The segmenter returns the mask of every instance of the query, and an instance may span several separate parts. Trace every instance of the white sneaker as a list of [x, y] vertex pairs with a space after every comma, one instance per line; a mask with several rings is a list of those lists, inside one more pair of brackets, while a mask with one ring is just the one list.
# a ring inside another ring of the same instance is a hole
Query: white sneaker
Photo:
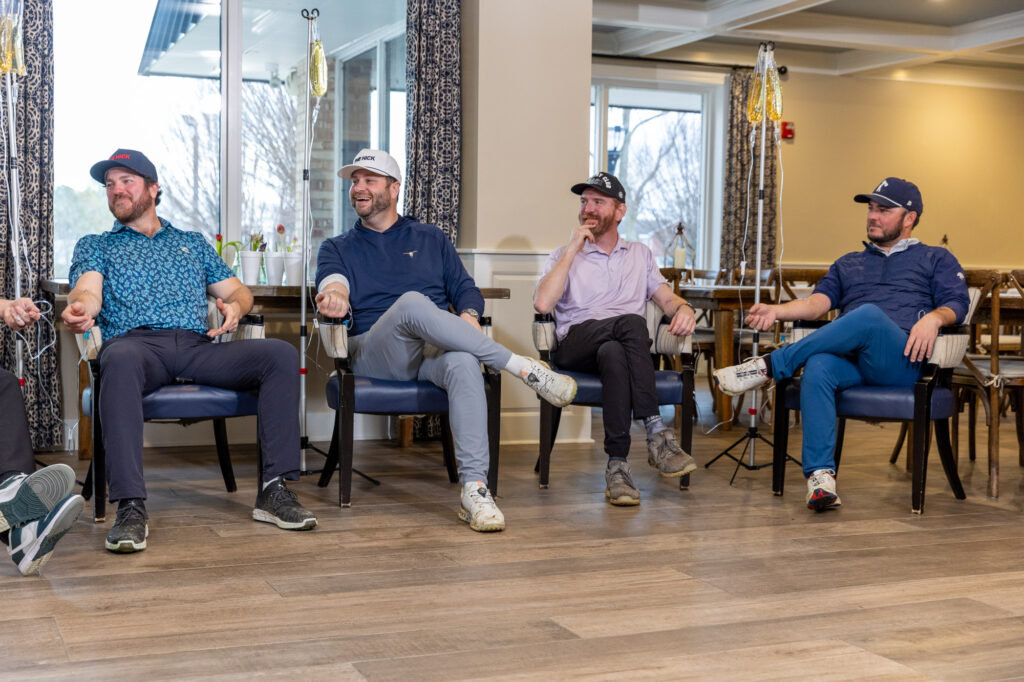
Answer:
[[49, 559], [58, 540], [70, 530], [84, 507], [85, 502], [82, 496], [74, 494], [68, 496], [43, 518], [11, 529], [8, 552], [22, 574], [27, 575], [37, 574], [42, 567]]
[[766, 364], [762, 358], [756, 357], [750, 359], [743, 363], [719, 369], [713, 372], [715, 383], [719, 390], [728, 395], [736, 396], [766, 384], [771, 378], [768, 374]]
[[807, 507], [816, 511], [822, 511], [828, 508], [842, 505], [837, 493], [835, 476], [833, 470], [815, 470], [807, 480]]
[[542, 398], [556, 407], [564, 407], [571, 403], [576, 394], [577, 386], [574, 379], [566, 375], [555, 372], [544, 362], [539, 360], [531, 360], [530, 364], [521, 372], [521, 377], [525, 384], [533, 390]]
[[463, 521], [467, 522], [474, 531], [485, 532], [504, 531], [505, 525], [504, 516], [497, 506], [485, 483], [477, 481], [464, 484], [461, 495], [461, 505], [459, 511], [459, 518]]

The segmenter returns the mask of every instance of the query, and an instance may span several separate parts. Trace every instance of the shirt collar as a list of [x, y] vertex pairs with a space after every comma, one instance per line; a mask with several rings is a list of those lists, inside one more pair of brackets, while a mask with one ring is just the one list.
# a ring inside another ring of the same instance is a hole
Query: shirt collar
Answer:
[[[588, 241], [584, 245], [581, 251], [585, 253], [599, 252], [599, 253], [604, 254], [605, 252], [593, 242]], [[626, 240], [620, 235], [616, 244], [608, 255], [622, 249], [627, 249], [628, 247]]]
[[888, 256], [905, 251], [910, 247], [921, 242], [915, 238], [904, 238], [899, 241], [887, 251], [876, 244], [872, 242], [863, 242], [868, 249], [882, 254], [883, 255]]
[[[115, 219], [111, 232], [116, 233], [120, 232], [126, 229], [133, 229], [121, 223], [119, 220]], [[164, 229], [173, 227], [168, 221], [162, 218], [158, 218], [162, 227], [156, 232], [158, 233]]]

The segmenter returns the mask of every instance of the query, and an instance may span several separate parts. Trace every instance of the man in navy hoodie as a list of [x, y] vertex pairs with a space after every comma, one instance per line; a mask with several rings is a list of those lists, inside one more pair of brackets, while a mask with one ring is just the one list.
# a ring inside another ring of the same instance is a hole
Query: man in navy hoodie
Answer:
[[[326, 316], [340, 318], [352, 313], [349, 347], [355, 373], [380, 379], [429, 381], [448, 391], [449, 415], [462, 487], [459, 517], [477, 531], [501, 531], [506, 525], [486, 485], [489, 458], [483, 378], [479, 363], [515, 374], [551, 404], [566, 406], [576, 394], [575, 380], [552, 371], [539, 361], [514, 354], [482, 333], [478, 320], [484, 302], [481, 293], [465, 269], [448, 237], [438, 227], [397, 215], [401, 173], [396, 160], [384, 151], [365, 149], [338, 172], [340, 178], [353, 181], [348, 195], [359, 218], [352, 230], [325, 241], [320, 248], [316, 278], [318, 310]], [[447, 312], [450, 305], [457, 314]]]
[[927, 246], [910, 236], [924, 210], [921, 195], [915, 184], [901, 178], [887, 177], [872, 192], [855, 195], [854, 201], [868, 204], [865, 250], [849, 253], [836, 261], [808, 298], [777, 305], [757, 304], [750, 309], [745, 324], [764, 331], [778, 320], [813, 320], [838, 307], [841, 317], [798, 342], [786, 345], [766, 356], [714, 371], [716, 383], [726, 394], [737, 395], [774, 379], [791, 377], [803, 366], [800, 397], [803, 428], [802, 462], [808, 488], [806, 501], [808, 508], [820, 511], [840, 504], [835, 481], [836, 392], [855, 385], [910, 386], [917, 380], [942, 326], [964, 321], [969, 302], [964, 274], [956, 258], [944, 248]]

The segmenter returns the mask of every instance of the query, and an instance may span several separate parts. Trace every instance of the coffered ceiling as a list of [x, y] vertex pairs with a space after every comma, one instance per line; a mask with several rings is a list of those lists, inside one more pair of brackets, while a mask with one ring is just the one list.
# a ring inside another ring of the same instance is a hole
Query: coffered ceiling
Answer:
[[712, 63], [753, 64], [760, 40], [775, 40], [777, 61], [792, 70], [843, 76], [866, 77], [1024, 90], [1024, 0], [593, 0], [593, 53], [598, 54], [656, 58]]

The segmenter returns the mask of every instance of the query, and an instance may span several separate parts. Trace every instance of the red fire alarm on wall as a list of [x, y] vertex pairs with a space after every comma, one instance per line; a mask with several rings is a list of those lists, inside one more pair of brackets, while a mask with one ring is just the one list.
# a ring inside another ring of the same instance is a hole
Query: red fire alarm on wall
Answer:
[[792, 122], [783, 121], [781, 124], [781, 139], [795, 139], [795, 124]]

